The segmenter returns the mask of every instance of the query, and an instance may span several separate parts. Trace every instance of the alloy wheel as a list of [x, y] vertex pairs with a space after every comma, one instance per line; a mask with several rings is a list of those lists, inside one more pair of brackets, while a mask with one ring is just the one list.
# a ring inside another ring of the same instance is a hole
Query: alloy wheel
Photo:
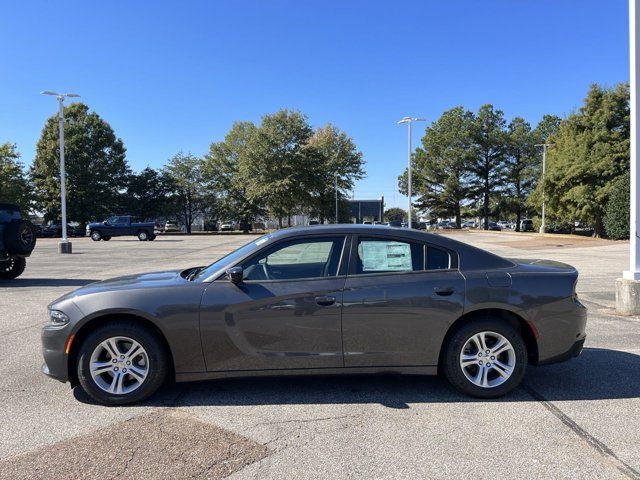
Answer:
[[497, 332], [485, 331], [473, 335], [465, 342], [460, 355], [460, 366], [466, 378], [473, 384], [483, 388], [492, 388], [501, 385], [509, 379], [513, 373], [516, 363], [516, 356], [514, 348], [507, 338]]
[[90, 362], [90, 373], [93, 380], [100, 389], [108, 393], [119, 395], [131, 393], [139, 388], [145, 380], [149, 372], [149, 356], [140, 343], [128, 337], [119, 336], [109, 338], [100, 343], [93, 351]]

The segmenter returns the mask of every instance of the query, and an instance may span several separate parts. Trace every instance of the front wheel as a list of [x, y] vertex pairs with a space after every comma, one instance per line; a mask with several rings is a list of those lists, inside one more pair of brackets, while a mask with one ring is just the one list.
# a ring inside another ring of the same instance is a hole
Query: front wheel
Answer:
[[91, 239], [94, 241], [100, 241], [102, 238], [102, 234], [98, 231], [95, 231], [91, 232]]
[[443, 359], [442, 371], [449, 382], [460, 391], [469, 395], [481, 398], [494, 398], [502, 396], [514, 390], [521, 382], [525, 373], [528, 359], [526, 346], [521, 335], [502, 319], [487, 318], [463, 326], [451, 336], [445, 348]]
[[21, 275], [24, 271], [26, 266], [26, 259], [23, 257], [18, 257], [12, 256], [0, 261], [0, 280], [9, 280], [14, 279]]
[[90, 334], [80, 346], [77, 364], [78, 379], [85, 392], [98, 402], [107, 405], [122, 405], [141, 401], [152, 395], [162, 384], [167, 374], [168, 368], [167, 354], [158, 336], [150, 330], [138, 324], [127, 322], [114, 322], [101, 327]]

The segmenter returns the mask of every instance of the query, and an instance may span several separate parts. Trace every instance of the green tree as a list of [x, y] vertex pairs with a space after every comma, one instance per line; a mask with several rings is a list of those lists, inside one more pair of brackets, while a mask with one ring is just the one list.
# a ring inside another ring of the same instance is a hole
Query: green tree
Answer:
[[601, 236], [605, 234], [603, 218], [608, 200], [613, 190], [614, 182], [618, 177], [628, 172], [630, 155], [629, 146], [630, 130], [629, 117], [629, 88], [627, 84], [621, 84], [614, 88], [610, 89], [595, 85], [591, 87], [582, 107], [562, 122], [557, 132], [551, 138], [555, 146], [548, 151], [546, 176], [544, 186], [540, 185], [539, 189], [544, 188], [547, 208], [550, 217], [564, 222], [577, 219], [594, 224], [594, 236]]
[[505, 159], [507, 151], [507, 140], [506, 123], [503, 112], [495, 109], [491, 104], [482, 105], [474, 118], [471, 133], [472, 143], [468, 165], [470, 174], [471, 191], [475, 197], [482, 200], [482, 215], [484, 219], [484, 229], [488, 229], [491, 196], [499, 192], [505, 181]]
[[407, 220], [407, 215], [406, 210], [398, 207], [393, 207], [388, 209], [384, 213], [384, 220], [388, 222], [395, 221], [399, 221], [401, 222]]
[[555, 134], [556, 134], [560, 126], [562, 119], [558, 116], [549, 114], [545, 114], [535, 128], [535, 133], [538, 138], [538, 143], [544, 143], [548, 141]]
[[20, 155], [15, 144], [7, 143], [0, 145], [0, 202], [11, 203], [19, 205], [25, 215], [30, 211], [30, 187], [21, 162], [19, 161]]
[[[413, 157], [413, 165], [412, 177], [413, 189], [419, 197], [416, 205], [422, 210], [429, 210], [433, 217], [447, 217], [455, 216], [457, 225], [461, 227], [461, 212], [462, 204], [469, 195], [468, 175], [466, 168], [472, 149], [473, 113], [459, 106], [443, 113], [441, 117], [427, 128], [422, 140], [422, 148], [418, 148]], [[406, 173], [398, 179], [401, 193], [407, 194]]]
[[540, 163], [538, 153], [536, 149], [536, 143], [539, 138], [536, 132], [532, 130], [530, 124], [520, 117], [515, 117], [508, 126], [506, 159], [507, 187], [506, 208], [516, 214], [516, 231], [520, 231], [520, 222], [530, 196], [536, 184], [540, 174], [539, 167]]
[[614, 182], [611, 194], [607, 204], [603, 221], [606, 233], [609, 238], [616, 240], [628, 239], [630, 227], [630, 178], [629, 174], [623, 174]]
[[212, 195], [208, 195], [205, 187], [202, 172], [203, 160], [191, 154], [186, 154], [179, 152], [170, 159], [168, 163], [164, 168], [163, 172], [172, 180], [174, 188], [173, 200], [179, 213], [179, 217], [185, 226], [187, 233], [191, 233], [193, 223], [197, 215], [204, 214], [215, 206], [215, 200]]
[[309, 155], [305, 147], [314, 132], [302, 113], [284, 109], [275, 113], [263, 116], [261, 124], [249, 138], [246, 145], [246, 151], [240, 163], [239, 172], [246, 181], [248, 198], [253, 202], [263, 201], [271, 213], [278, 219], [281, 227], [283, 217], [289, 217], [303, 207], [312, 205], [313, 199], [311, 188], [314, 169], [313, 156]]
[[149, 167], [136, 174], [131, 174], [127, 183], [127, 193], [124, 208], [128, 213], [137, 217], [142, 220], [147, 219], [155, 219], [159, 217], [166, 217], [175, 215], [176, 211], [171, 204], [171, 197], [176, 188], [175, 182], [166, 172], [162, 172]]
[[362, 152], [358, 151], [354, 142], [348, 135], [329, 123], [324, 127], [318, 128], [310, 138], [303, 154], [310, 158], [313, 169], [309, 178], [313, 202], [312, 207], [322, 224], [326, 217], [335, 221], [335, 206], [336, 184], [337, 183], [339, 202], [345, 203], [346, 192], [353, 188], [355, 181], [364, 177], [364, 164]]
[[[257, 127], [251, 122], [235, 122], [222, 142], [215, 142], [210, 145], [209, 153], [204, 157], [203, 172], [203, 177], [209, 189], [215, 192], [218, 198], [218, 211], [227, 218], [249, 223], [265, 213], [264, 203], [260, 197], [249, 197], [247, 190], [248, 179], [243, 176], [240, 170], [241, 163], [246, 161], [246, 146], [251, 136], [255, 134]], [[242, 171], [250, 174], [251, 169], [247, 168]]]
[[[111, 126], [95, 112], [90, 112], [84, 103], [74, 103], [65, 108], [65, 161], [67, 196], [67, 210], [69, 219], [84, 223], [90, 220], [102, 218], [113, 212], [114, 207], [121, 203], [122, 191], [126, 188], [129, 172], [122, 140], [117, 138]], [[58, 116], [54, 115], [47, 120], [37, 144], [36, 154], [31, 173], [38, 207], [45, 212], [45, 218], [49, 220], [58, 220], [60, 216], [60, 185]]]

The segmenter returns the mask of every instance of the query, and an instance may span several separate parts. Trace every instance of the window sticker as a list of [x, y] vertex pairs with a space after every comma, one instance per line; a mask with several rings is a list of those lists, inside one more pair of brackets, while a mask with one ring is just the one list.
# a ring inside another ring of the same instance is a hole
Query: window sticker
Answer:
[[362, 255], [363, 271], [408, 271], [412, 270], [411, 248], [409, 244], [399, 242], [361, 241], [362, 251]]

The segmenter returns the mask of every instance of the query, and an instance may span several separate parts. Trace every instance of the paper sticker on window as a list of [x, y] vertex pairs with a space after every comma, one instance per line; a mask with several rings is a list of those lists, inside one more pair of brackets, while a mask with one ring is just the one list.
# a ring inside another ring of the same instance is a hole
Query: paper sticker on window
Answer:
[[362, 255], [362, 264], [364, 272], [379, 271], [412, 271], [411, 249], [409, 244], [397, 242], [361, 241]]

